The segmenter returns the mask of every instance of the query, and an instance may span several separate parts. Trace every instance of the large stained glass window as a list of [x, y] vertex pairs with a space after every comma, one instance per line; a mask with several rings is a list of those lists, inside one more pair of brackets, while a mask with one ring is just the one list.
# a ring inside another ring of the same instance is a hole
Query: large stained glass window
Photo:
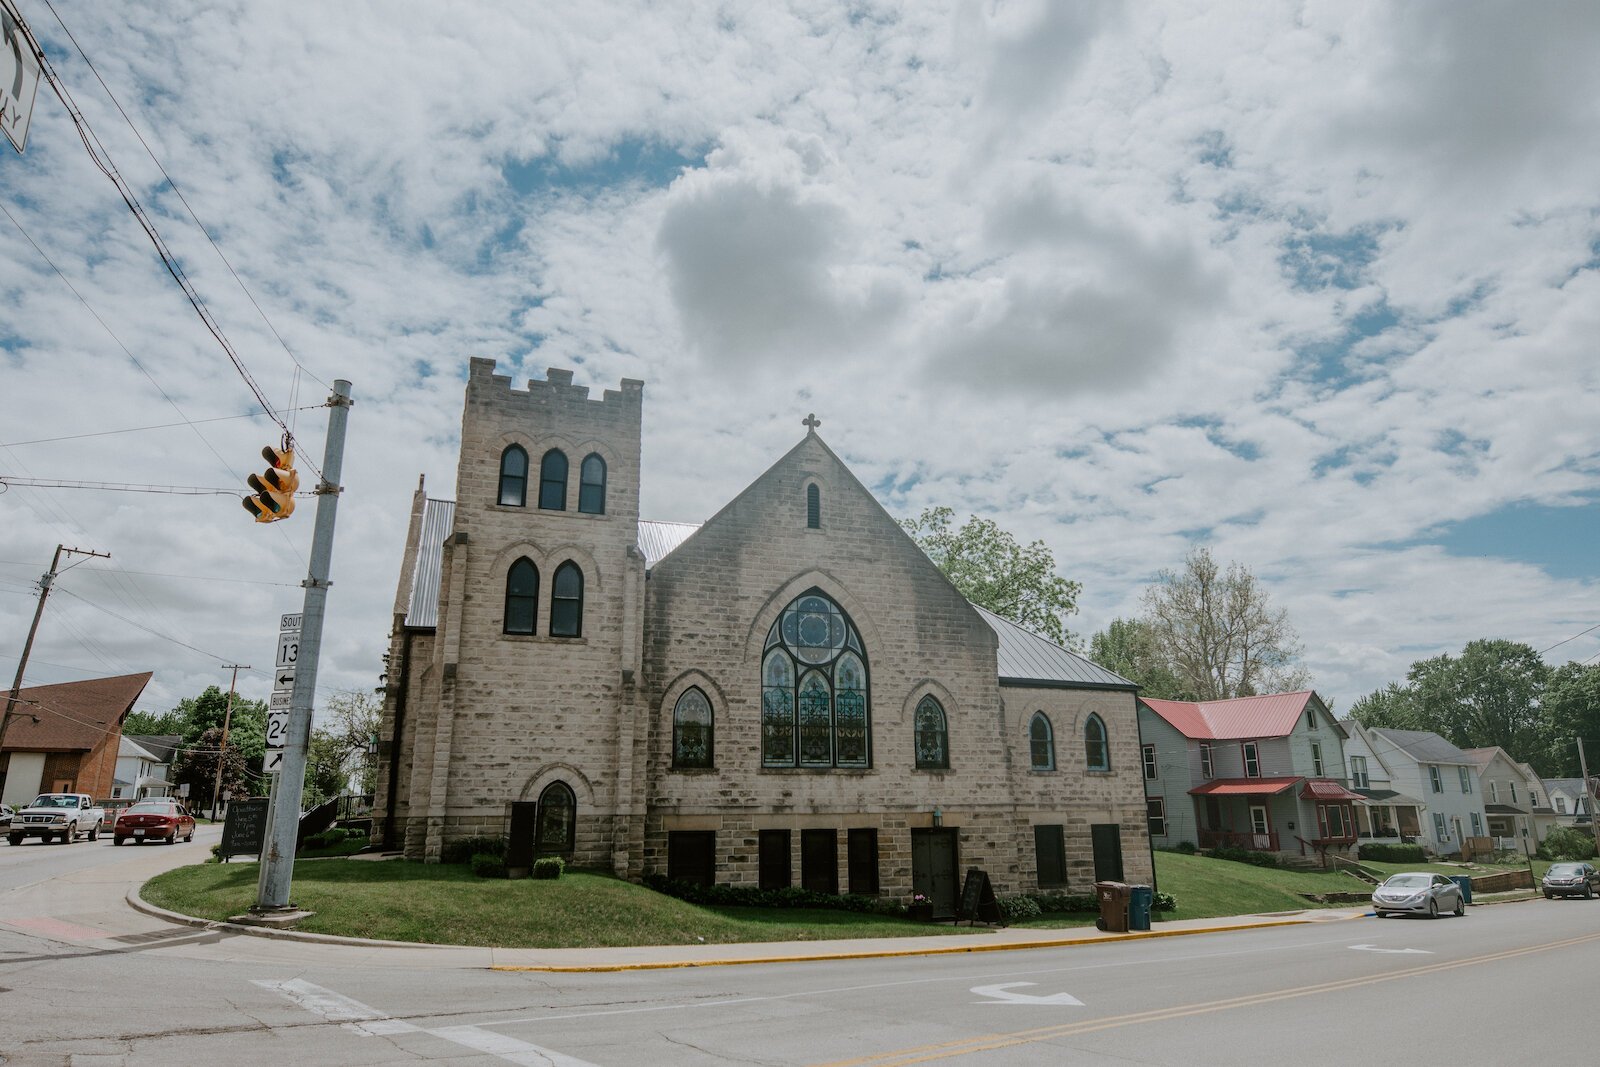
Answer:
[[857, 631], [842, 610], [827, 596], [815, 590], [796, 598], [783, 611], [767, 635], [763, 663], [762, 764], [769, 767], [864, 768], [871, 765], [870, 706], [866, 655]]
[[540, 853], [571, 853], [574, 847], [576, 807], [575, 798], [571, 788], [564, 783], [557, 781], [546, 787], [540, 795], [536, 817], [535, 852]]
[[949, 767], [946, 721], [942, 707], [934, 697], [926, 696], [918, 703], [914, 715], [914, 732], [915, 766], [921, 769], [945, 769]]
[[700, 688], [690, 688], [683, 693], [676, 702], [673, 715], [673, 766], [681, 768], [709, 768], [713, 766], [713, 713], [709, 700]]

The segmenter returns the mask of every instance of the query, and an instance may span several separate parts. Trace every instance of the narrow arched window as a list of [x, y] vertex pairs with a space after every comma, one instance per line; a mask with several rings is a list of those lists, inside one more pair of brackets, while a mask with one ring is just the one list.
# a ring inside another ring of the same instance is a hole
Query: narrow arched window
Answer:
[[551, 636], [581, 637], [583, 602], [583, 575], [581, 570], [574, 562], [568, 561], [557, 568], [554, 576], [549, 632]]
[[510, 634], [535, 634], [535, 621], [539, 587], [539, 574], [534, 564], [526, 558], [519, 558], [509, 569], [506, 582], [503, 632]]
[[574, 794], [569, 786], [561, 782], [555, 782], [545, 788], [540, 795], [536, 815], [535, 852], [540, 853], [570, 853], [574, 850], [576, 806]]
[[714, 764], [714, 728], [712, 707], [704, 692], [698, 688], [690, 688], [677, 699], [673, 714], [673, 766], [681, 768], [711, 768]]
[[605, 514], [605, 504], [607, 468], [604, 460], [599, 454], [591, 453], [582, 460], [580, 471], [579, 512], [589, 514]]
[[1050, 722], [1043, 712], [1037, 712], [1032, 719], [1029, 732], [1030, 746], [1030, 764], [1032, 770], [1055, 770], [1055, 758], [1052, 727]]
[[807, 527], [813, 529], [820, 529], [821, 521], [820, 488], [814, 483], [807, 486], [806, 496], [807, 500]]
[[568, 469], [568, 460], [564, 453], [556, 449], [552, 449], [543, 456], [541, 466], [539, 508], [546, 510], [565, 510]]
[[931, 696], [926, 696], [918, 703], [914, 715], [915, 766], [921, 769], [945, 769], [949, 767], [947, 728], [945, 714], [939, 702]]
[[1098, 715], [1092, 713], [1085, 724], [1084, 733], [1086, 767], [1090, 770], [1104, 771], [1109, 769], [1109, 748], [1105, 725]]
[[525, 507], [528, 467], [528, 457], [526, 452], [521, 446], [511, 445], [504, 450], [501, 456], [498, 494], [498, 503], [503, 506]]

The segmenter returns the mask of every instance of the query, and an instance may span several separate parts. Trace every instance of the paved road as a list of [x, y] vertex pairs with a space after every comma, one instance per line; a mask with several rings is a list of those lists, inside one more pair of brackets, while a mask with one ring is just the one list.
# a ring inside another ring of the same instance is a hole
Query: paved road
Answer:
[[425, 1060], [469, 1064], [552, 1064], [561, 1067], [729, 1063], [890, 1065], [946, 1061], [973, 1064], [1332, 1064], [1409, 1059], [1456, 1063], [1573, 1062], [1571, 1050], [1593, 1048], [1593, 962], [1600, 950], [1600, 901], [1541, 901], [1474, 908], [1462, 920], [1356, 919], [1230, 933], [974, 955], [583, 974], [465, 970], [422, 952], [306, 945], [177, 927], [106, 905], [106, 888], [177, 861], [194, 845], [134, 850], [76, 844], [102, 862], [0, 897], [0, 905], [37, 912], [48, 901], [62, 926], [0, 926], [0, 1051], [16, 1062], [120, 1064], [227, 1063], [382, 1064]]

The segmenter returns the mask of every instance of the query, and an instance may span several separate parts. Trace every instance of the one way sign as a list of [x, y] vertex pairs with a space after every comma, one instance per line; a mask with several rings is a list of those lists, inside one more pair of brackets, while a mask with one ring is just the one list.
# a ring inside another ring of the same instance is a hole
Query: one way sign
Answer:
[[292, 691], [297, 670], [293, 667], [281, 667], [276, 670], [274, 681], [274, 689]]

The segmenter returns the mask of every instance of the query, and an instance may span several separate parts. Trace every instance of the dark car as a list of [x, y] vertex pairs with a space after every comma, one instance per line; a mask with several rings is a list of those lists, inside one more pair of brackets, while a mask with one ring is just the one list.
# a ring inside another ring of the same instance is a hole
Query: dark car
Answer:
[[1546, 899], [1552, 899], [1556, 896], [1579, 896], [1592, 900], [1600, 886], [1600, 871], [1594, 864], [1585, 862], [1566, 862], [1553, 864], [1545, 874], [1540, 885]]
[[153, 798], [139, 801], [119, 814], [113, 827], [113, 843], [120, 846], [125, 840], [139, 841], [161, 840], [171, 844], [179, 840], [192, 841], [195, 830], [195, 821], [177, 800], [169, 798]]

